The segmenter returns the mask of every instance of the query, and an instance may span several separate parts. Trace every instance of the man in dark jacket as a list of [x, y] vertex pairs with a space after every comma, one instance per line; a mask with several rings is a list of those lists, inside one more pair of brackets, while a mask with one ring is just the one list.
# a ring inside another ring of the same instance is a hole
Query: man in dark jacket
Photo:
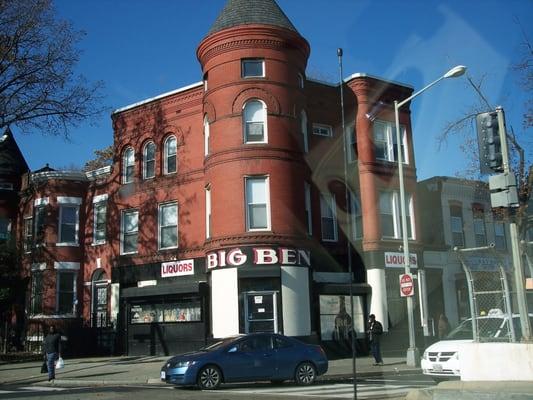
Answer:
[[56, 331], [55, 326], [51, 325], [48, 333], [45, 337], [43, 341], [43, 351], [47, 363], [48, 371], [48, 381], [55, 379], [55, 364], [58, 359], [61, 355], [61, 335]]
[[381, 323], [375, 319], [375, 315], [370, 313], [368, 324], [368, 332], [371, 349], [371, 352], [375, 360], [374, 366], [383, 365], [383, 362], [380, 349], [380, 342], [381, 336], [383, 332], [383, 327]]

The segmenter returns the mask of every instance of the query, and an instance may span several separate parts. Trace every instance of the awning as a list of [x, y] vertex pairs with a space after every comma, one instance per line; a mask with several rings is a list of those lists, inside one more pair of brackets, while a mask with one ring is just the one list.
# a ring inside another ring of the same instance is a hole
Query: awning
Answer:
[[122, 289], [120, 294], [122, 298], [144, 297], [177, 294], [198, 293], [203, 294], [207, 287], [206, 282], [179, 282], [181, 283], [164, 284], [142, 287], [134, 287]]

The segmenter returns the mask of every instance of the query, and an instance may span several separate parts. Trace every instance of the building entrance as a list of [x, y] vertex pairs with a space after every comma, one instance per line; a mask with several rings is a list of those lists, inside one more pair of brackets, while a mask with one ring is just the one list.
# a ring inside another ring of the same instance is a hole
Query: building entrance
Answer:
[[277, 292], [269, 291], [254, 291], [245, 293], [245, 300], [244, 304], [245, 308], [245, 333], [265, 332], [278, 333], [277, 302]]

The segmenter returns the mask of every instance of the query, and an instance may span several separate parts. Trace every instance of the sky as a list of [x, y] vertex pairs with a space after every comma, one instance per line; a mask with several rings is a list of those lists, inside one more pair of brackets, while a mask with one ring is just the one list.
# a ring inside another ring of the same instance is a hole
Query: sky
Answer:
[[[460, 64], [468, 66], [468, 74], [474, 78], [484, 77], [485, 93], [491, 104], [504, 106], [507, 122], [517, 131], [521, 130], [524, 96], [512, 67], [520, 58], [524, 33], [533, 41], [533, 0], [402, 0], [277, 0], [280, 6], [300, 33], [312, 45], [306, 73], [308, 77], [335, 83], [339, 81], [337, 48], [344, 48], [343, 69], [345, 78], [355, 73], [364, 73], [407, 84], [418, 90], [441, 76], [453, 66]], [[202, 73], [195, 51], [225, 4], [225, 0], [53, 0], [59, 17], [71, 21], [75, 29], [85, 31], [86, 35], [78, 46], [82, 51], [77, 71], [91, 81], [104, 81], [105, 104], [110, 108], [93, 126], [85, 124], [71, 131], [70, 141], [37, 133], [23, 136], [13, 127], [16, 139], [31, 169], [39, 169], [47, 163], [58, 169], [81, 167], [92, 158], [94, 150], [103, 148], [114, 142], [110, 115], [113, 110], [201, 81]], [[468, 160], [460, 150], [462, 139], [452, 139], [439, 148], [436, 139], [447, 123], [462, 115], [475, 100], [475, 96], [464, 77], [444, 80], [412, 101], [411, 113], [418, 180], [436, 176], [453, 176], [465, 169]], [[532, 155], [533, 141], [527, 138], [521, 143]]]

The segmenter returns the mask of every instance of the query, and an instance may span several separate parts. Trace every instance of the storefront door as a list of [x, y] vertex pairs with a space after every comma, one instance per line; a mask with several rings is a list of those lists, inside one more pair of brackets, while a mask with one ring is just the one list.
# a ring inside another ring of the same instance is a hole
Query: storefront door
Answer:
[[248, 292], [244, 293], [245, 297], [245, 333], [267, 332], [272, 333], [278, 333], [277, 302], [277, 292], [268, 291], [262, 291], [260, 292]]

